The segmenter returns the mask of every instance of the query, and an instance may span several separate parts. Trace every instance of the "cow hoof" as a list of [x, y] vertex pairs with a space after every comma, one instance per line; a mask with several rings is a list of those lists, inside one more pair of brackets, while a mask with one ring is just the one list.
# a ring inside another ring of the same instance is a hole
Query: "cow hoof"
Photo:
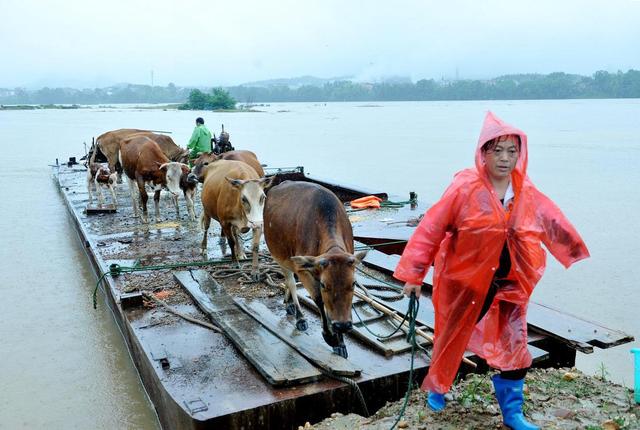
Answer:
[[287, 315], [295, 315], [296, 313], [296, 309], [294, 304], [292, 303], [288, 303], [290, 304], [286, 305], [286, 311]]
[[296, 328], [300, 331], [306, 331], [308, 327], [308, 325], [305, 319], [301, 319], [296, 321]]
[[330, 346], [335, 348], [340, 346], [340, 344], [339, 340], [335, 334], [330, 334], [323, 331], [322, 335], [326, 343]]
[[338, 355], [344, 358], [347, 358], [348, 356], [347, 349], [345, 345], [341, 345], [339, 346], [333, 347], [333, 352]]

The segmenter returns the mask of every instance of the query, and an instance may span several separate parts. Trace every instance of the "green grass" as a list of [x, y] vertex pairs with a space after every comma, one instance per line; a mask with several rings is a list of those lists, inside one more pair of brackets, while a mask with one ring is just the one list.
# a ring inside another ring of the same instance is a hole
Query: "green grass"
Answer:
[[588, 381], [582, 378], [568, 381], [563, 379], [561, 375], [547, 380], [532, 380], [528, 382], [529, 388], [536, 388], [550, 396], [554, 396], [563, 393], [573, 394], [576, 398], [587, 398], [601, 394], [601, 389], [588, 383]]
[[479, 401], [491, 402], [493, 398], [493, 394], [490, 382], [487, 375], [472, 374], [467, 378], [466, 385], [460, 395], [459, 401], [463, 406], [468, 406], [481, 402]]

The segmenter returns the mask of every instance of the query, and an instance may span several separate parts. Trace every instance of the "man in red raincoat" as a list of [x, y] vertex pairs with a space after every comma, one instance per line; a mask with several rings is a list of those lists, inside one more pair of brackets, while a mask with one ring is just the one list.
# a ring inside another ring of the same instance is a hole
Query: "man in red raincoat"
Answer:
[[527, 348], [526, 312], [530, 296], [545, 269], [546, 254], [541, 243], [566, 267], [589, 256], [586, 246], [577, 232], [555, 204], [535, 187], [527, 176], [527, 135], [488, 112], [482, 128], [475, 155], [475, 167], [458, 172], [440, 200], [428, 210], [409, 241], [393, 276], [405, 282], [405, 293], [420, 295], [420, 286], [432, 263], [435, 267], [432, 298], [435, 310], [435, 339], [430, 369], [421, 387], [429, 391], [426, 402], [432, 410], [442, 410], [445, 405], [444, 395], [453, 383], [465, 349], [469, 349], [487, 361], [490, 366], [501, 370], [492, 379], [505, 424], [514, 429], [538, 429], [522, 415], [524, 377], [533, 360]]

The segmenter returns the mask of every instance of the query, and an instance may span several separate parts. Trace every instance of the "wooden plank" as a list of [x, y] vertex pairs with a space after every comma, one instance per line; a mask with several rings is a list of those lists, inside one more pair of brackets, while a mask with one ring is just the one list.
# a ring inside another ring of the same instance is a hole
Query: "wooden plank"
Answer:
[[107, 204], [109, 205], [95, 206], [89, 206], [88, 204], [85, 210], [86, 215], [91, 215], [107, 213], [115, 213], [117, 212], [116, 207], [112, 204]]
[[266, 328], [237, 307], [232, 297], [228, 295], [222, 286], [210, 277], [206, 271], [201, 270], [174, 272], [174, 277], [188, 292], [197, 304], [224, 332], [237, 348], [265, 379], [274, 386], [281, 386], [298, 384], [317, 380], [321, 377], [321, 373], [292, 348], [284, 343]]
[[263, 325], [275, 335], [319, 367], [334, 374], [348, 376], [356, 376], [360, 374], [362, 370], [346, 359], [334, 353], [328, 347], [324, 347], [318, 343], [317, 339], [311, 338], [307, 333], [299, 331], [290, 322], [285, 319], [279, 319], [263, 304], [255, 301], [244, 304], [236, 301], [236, 304]]
[[589, 321], [575, 316], [547, 305], [531, 302], [527, 314], [527, 320], [530, 326], [552, 337], [562, 340], [567, 340], [572, 347], [581, 351], [585, 350], [588, 352], [594, 346], [604, 349], [633, 341], [634, 337], [620, 331], [607, 328], [596, 322]]

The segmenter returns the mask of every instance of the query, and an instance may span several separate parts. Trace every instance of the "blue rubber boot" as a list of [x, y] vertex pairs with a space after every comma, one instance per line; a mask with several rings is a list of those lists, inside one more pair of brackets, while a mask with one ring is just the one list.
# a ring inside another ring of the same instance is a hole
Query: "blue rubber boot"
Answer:
[[430, 409], [436, 412], [439, 412], [443, 410], [446, 404], [446, 402], [443, 394], [438, 393], [429, 391], [426, 402]]
[[493, 384], [495, 389], [495, 393], [503, 416], [503, 421], [506, 426], [513, 430], [539, 430], [539, 427], [526, 420], [523, 414], [522, 409], [524, 401], [523, 389], [524, 383], [524, 379], [516, 380], [503, 379], [499, 374], [492, 377]]

